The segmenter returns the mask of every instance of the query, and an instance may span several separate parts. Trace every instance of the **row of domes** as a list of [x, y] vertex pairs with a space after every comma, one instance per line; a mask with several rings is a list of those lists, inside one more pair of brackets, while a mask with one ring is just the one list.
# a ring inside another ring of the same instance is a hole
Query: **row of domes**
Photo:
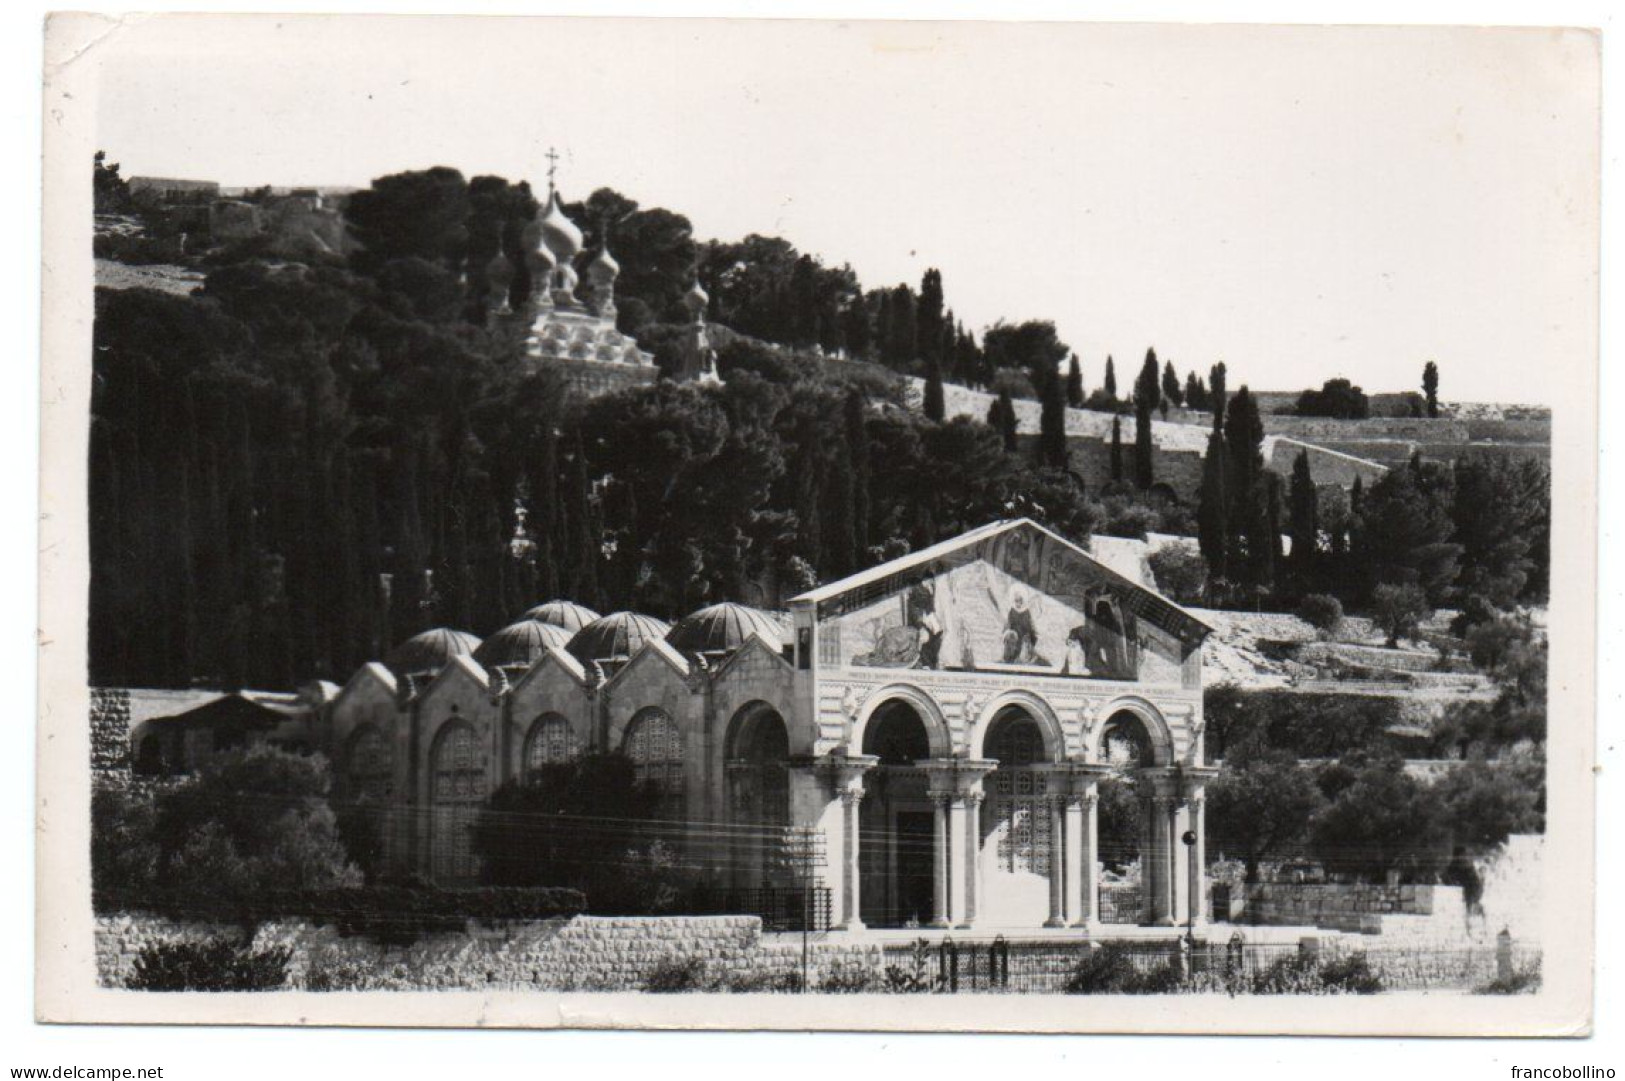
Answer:
[[549, 647], [564, 649], [585, 665], [604, 660], [632, 657], [652, 641], [662, 639], [683, 654], [725, 653], [743, 645], [753, 633], [777, 648], [783, 648], [784, 627], [768, 612], [727, 601], [702, 608], [671, 625], [655, 617], [624, 611], [602, 616], [574, 602], [556, 600], [529, 609], [521, 620], [497, 631], [483, 641], [469, 632], [442, 628], [427, 629], [403, 642], [389, 656], [387, 666], [399, 675], [438, 670], [457, 656], [468, 656], [487, 668], [535, 663]]

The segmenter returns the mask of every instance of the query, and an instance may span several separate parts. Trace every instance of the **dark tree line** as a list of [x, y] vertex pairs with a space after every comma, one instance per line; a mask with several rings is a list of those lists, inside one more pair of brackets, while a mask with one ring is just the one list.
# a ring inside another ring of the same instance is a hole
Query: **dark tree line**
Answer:
[[[1544, 462], [1516, 456], [1464, 456], [1451, 465], [1414, 458], [1405, 466], [1389, 470], [1368, 487], [1359, 477], [1347, 493], [1337, 485], [1317, 486], [1307, 451], [1296, 456], [1289, 481], [1265, 466], [1262, 452], [1264, 433], [1256, 401], [1244, 385], [1217, 413], [1204, 465], [1198, 520], [1200, 545], [1212, 578], [1239, 604], [1264, 592], [1286, 599], [1327, 592], [1358, 604], [1368, 604], [1380, 588], [1412, 589], [1429, 605], [1463, 604], [1475, 596], [1500, 609], [1546, 596], [1550, 529], [1550, 473]], [[1282, 535], [1291, 538], [1291, 559], [1283, 558]], [[1222, 393], [1223, 371], [1214, 372], [1214, 382]]]

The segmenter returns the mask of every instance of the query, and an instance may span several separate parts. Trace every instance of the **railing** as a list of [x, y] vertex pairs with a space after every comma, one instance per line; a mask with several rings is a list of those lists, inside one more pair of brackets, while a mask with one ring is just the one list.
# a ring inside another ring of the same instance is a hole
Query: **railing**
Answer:
[[804, 887], [718, 888], [700, 890], [684, 907], [688, 915], [751, 915], [761, 918], [764, 932], [825, 932], [831, 928], [833, 905], [831, 888], [824, 886]]
[[[1142, 992], [1175, 993], [1326, 993], [1315, 984], [1325, 966], [1348, 965], [1358, 955], [1384, 991], [1454, 989], [1475, 990], [1513, 974], [1538, 973], [1542, 950], [1529, 943], [1451, 947], [1393, 946], [1357, 947], [1322, 939], [1314, 948], [1302, 943], [1249, 943], [1220, 940], [1201, 942], [1189, 950], [1178, 940], [1114, 944], [1114, 949], [1145, 982]], [[921, 940], [885, 945], [883, 961], [890, 989], [923, 992], [1062, 993], [1098, 947], [1084, 940], [1010, 941], [1001, 936], [989, 941]]]

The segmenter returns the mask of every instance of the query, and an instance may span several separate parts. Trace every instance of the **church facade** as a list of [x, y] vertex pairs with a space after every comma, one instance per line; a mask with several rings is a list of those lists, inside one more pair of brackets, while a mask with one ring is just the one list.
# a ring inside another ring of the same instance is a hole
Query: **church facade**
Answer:
[[[599, 615], [563, 600], [545, 603], [486, 639], [446, 628], [416, 635], [383, 661], [366, 664], [318, 713], [316, 740], [334, 759], [341, 797], [409, 810], [384, 816], [388, 862], [446, 884], [477, 881], [479, 869], [469, 830], [493, 790], [530, 769], [591, 751], [624, 752], [641, 780], [653, 786], [680, 845], [693, 846], [727, 886], [796, 888], [809, 874], [831, 891], [836, 927], [1102, 928], [1101, 873], [1106, 862], [1137, 857], [1140, 887], [1126, 919], [1149, 926], [1201, 926], [1205, 914], [1202, 725], [1201, 643], [1211, 629], [1169, 600], [1115, 572], [1069, 540], [1025, 519], [998, 522], [794, 598], [784, 614], [719, 603], [669, 625], [635, 612]], [[1099, 796], [1105, 784], [1129, 785], [1140, 814], [1137, 853], [1101, 852]], [[816, 848], [817, 865], [785, 858], [786, 848]]]

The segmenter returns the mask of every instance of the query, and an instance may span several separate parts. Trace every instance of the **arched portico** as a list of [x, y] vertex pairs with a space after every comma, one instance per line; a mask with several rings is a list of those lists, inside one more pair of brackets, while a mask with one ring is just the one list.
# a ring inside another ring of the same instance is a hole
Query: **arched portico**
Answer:
[[853, 722], [850, 745], [861, 753], [870, 753], [864, 749], [870, 740], [870, 730], [878, 713], [883, 716], [889, 709], [899, 703], [909, 706], [918, 718], [925, 734], [927, 752], [922, 757], [949, 757], [954, 752], [951, 731], [942, 707], [929, 692], [913, 684], [895, 683], [878, 689], [867, 697]]
[[1096, 715], [1104, 719], [1095, 724], [1087, 735], [1086, 759], [1090, 762], [1108, 764], [1108, 744], [1113, 737], [1136, 732], [1150, 754], [1149, 760], [1137, 763], [1142, 766], [1169, 766], [1175, 761], [1175, 746], [1171, 728], [1160, 710], [1146, 699], [1135, 696], [1124, 696], [1106, 703]]
[[[910, 688], [884, 695], [878, 693], [873, 708], [866, 711], [857, 728], [861, 754], [877, 760], [875, 768], [864, 778], [864, 793], [859, 815], [858, 873], [860, 877], [861, 918], [865, 925], [883, 927], [922, 926], [932, 921], [936, 906], [937, 851], [935, 817], [926, 771], [916, 764], [934, 757], [948, 757], [947, 730], [937, 710], [938, 726], [933, 726], [930, 715], [936, 704], [922, 692]], [[933, 745], [932, 728], [939, 727], [938, 751]]]
[[1067, 748], [1060, 719], [1048, 702], [1038, 695], [1026, 690], [1011, 690], [997, 696], [987, 703], [975, 720], [969, 739], [969, 747], [973, 756], [986, 759], [997, 758], [987, 749], [989, 733], [996, 722], [1013, 714], [1025, 715], [1035, 727], [1042, 741], [1042, 761], [1057, 763], [1067, 759]]

